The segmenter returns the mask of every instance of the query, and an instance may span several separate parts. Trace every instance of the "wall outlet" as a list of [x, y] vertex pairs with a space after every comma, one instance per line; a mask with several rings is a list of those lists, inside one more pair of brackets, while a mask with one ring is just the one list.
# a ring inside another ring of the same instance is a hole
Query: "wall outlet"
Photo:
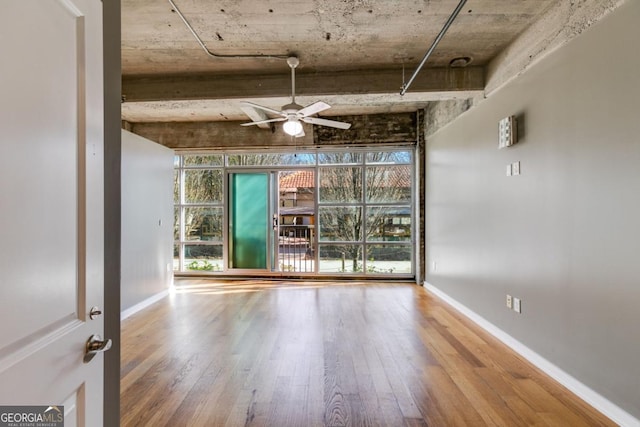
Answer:
[[432, 264], [432, 271], [435, 272], [437, 271], [437, 264], [438, 263], [434, 262]]
[[521, 313], [521, 300], [518, 298], [513, 298], [513, 308], [517, 313]]
[[506, 295], [506, 306], [510, 309], [512, 309], [512, 296], [510, 295]]

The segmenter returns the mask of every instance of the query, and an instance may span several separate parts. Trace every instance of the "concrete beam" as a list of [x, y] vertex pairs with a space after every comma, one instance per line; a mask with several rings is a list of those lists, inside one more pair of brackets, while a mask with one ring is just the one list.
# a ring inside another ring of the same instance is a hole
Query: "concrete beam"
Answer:
[[201, 122], [135, 123], [131, 124], [132, 132], [173, 149], [182, 150], [259, 148], [316, 146], [321, 145], [347, 145], [389, 143], [416, 143], [418, 135], [416, 113], [400, 113], [396, 114], [382, 114], [351, 116], [339, 116], [334, 119], [351, 123], [352, 127], [348, 130], [344, 130], [304, 124], [305, 137], [293, 138], [283, 132], [280, 125], [276, 125], [274, 131], [240, 126], [240, 122], [227, 121], [221, 122]]
[[[285, 96], [290, 94], [291, 90], [290, 74], [283, 73], [278, 75], [209, 75], [158, 77], [124, 77], [122, 84], [123, 99], [127, 102], [180, 100], [262, 98]], [[302, 74], [296, 75], [296, 95], [306, 96], [376, 94], [398, 94], [402, 83], [402, 73], [398, 70], [366, 70], [364, 71]], [[476, 91], [484, 89], [484, 69], [480, 67], [467, 67], [465, 68], [428, 68], [422, 70], [414, 81], [409, 92]]]
[[234, 149], [272, 147], [284, 147], [308, 145], [313, 145], [313, 136], [311, 125], [303, 125], [306, 135], [300, 138], [294, 138], [284, 133], [280, 127], [276, 127], [273, 132], [255, 127], [246, 127], [240, 126], [240, 122], [199, 122], [135, 123], [132, 128], [132, 132], [170, 148], [179, 150], [198, 149], [207, 149], [230, 148]]

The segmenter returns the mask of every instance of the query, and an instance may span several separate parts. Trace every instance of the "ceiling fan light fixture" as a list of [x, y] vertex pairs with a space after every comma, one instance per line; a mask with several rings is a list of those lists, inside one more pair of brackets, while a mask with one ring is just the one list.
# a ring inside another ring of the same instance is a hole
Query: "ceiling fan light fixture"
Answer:
[[284, 132], [288, 134], [288, 135], [295, 136], [301, 133], [302, 129], [302, 125], [301, 124], [298, 120], [290, 120], [292, 119], [288, 120], [283, 124], [283, 128]]
[[292, 84], [291, 97], [291, 102], [283, 107], [279, 110], [244, 101], [240, 104], [245, 108], [256, 109], [264, 111], [276, 116], [278, 118], [263, 118], [256, 121], [251, 112], [247, 113], [253, 121], [249, 123], [242, 123], [241, 126], [259, 125], [274, 122], [283, 122], [283, 128], [284, 132], [291, 136], [300, 137], [305, 135], [301, 121], [312, 125], [317, 125], [343, 129], [349, 129], [352, 124], [314, 117], [318, 113], [327, 109], [331, 108], [329, 104], [319, 101], [303, 107], [295, 102], [295, 69], [299, 64], [297, 57], [289, 57], [287, 62], [291, 69], [291, 80]]

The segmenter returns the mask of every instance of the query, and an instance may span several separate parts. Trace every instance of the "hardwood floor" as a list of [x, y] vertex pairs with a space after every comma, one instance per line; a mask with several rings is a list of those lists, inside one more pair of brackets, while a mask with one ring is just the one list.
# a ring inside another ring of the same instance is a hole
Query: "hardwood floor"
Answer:
[[121, 426], [564, 426], [605, 426], [614, 424], [441, 301], [411, 284], [242, 281], [176, 280], [176, 293], [122, 322]]

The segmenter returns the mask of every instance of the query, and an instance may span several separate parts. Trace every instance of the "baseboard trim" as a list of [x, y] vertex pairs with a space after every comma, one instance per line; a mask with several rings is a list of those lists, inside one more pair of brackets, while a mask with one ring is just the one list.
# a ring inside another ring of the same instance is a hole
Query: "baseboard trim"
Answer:
[[148, 307], [158, 301], [169, 295], [169, 290], [167, 289], [163, 291], [150, 297], [131, 307], [121, 312], [121, 320], [124, 320], [134, 314]]
[[578, 396], [604, 415], [621, 426], [630, 427], [640, 427], [640, 420], [581, 382], [563, 370], [479, 315], [444, 292], [425, 281], [424, 286], [426, 290], [441, 299], [513, 350]]

